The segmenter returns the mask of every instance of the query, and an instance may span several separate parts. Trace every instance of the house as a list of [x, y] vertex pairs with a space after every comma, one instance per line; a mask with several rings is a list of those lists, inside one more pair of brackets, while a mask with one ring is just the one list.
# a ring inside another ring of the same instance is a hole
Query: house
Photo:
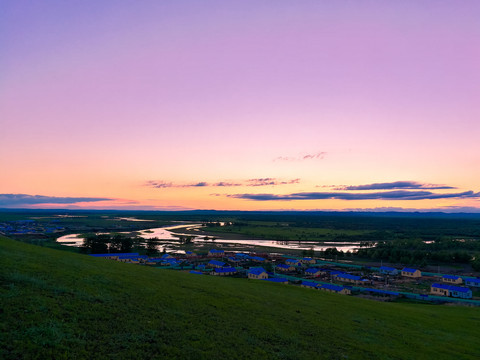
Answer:
[[321, 272], [322, 271], [318, 268], [313, 268], [313, 267], [311, 268], [307, 268], [305, 271], [305, 275], [311, 277], [316, 277], [320, 276]]
[[109, 259], [114, 260], [119, 260], [120, 255], [121, 256], [123, 257], [134, 256], [139, 256], [139, 253], [107, 253], [103, 254], [90, 254], [90, 256], [96, 257], [100, 257]]
[[220, 268], [215, 268], [213, 272], [212, 273], [213, 275], [226, 276], [233, 275], [237, 273], [237, 270], [233, 267], [224, 267]]
[[280, 264], [276, 266], [276, 270], [279, 271], [285, 272], [294, 271], [295, 269], [294, 267], [289, 265], [284, 264]]
[[168, 254], [164, 254], [159, 258], [164, 260], [169, 259], [173, 259], [174, 257], [172, 255]]
[[266, 270], [261, 267], [256, 267], [254, 268], [250, 268], [247, 274], [248, 278], [251, 279], [267, 279], [268, 277]]
[[349, 295], [351, 294], [351, 290], [350, 289], [340, 285], [330, 284], [323, 284], [319, 286], [319, 289], [325, 291], [329, 292], [333, 292], [345, 295]]
[[285, 262], [285, 264], [293, 266], [300, 266], [302, 265], [300, 261], [293, 259], [287, 259]]
[[391, 291], [378, 289], [370, 288], [366, 288], [362, 290], [362, 291], [375, 295], [380, 295], [386, 297], [386, 296], [393, 297], [399, 297], [400, 295], [400, 293]]
[[465, 279], [465, 285], [473, 287], [480, 287], [480, 278], [469, 278]]
[[222, 250], [213, 249], [208, 252], [208, 256], [213, 257], [223, 257], [225, 255], [225, 251], [223, 250]]
[[454, 284], [462, 284], [463, 280], [461, 277], [452, 275], [443, 275], [442, 278], [442, 282]]
[[215, 268], [221, 268], [225, 266], [226, 264], [223, 262], [215, 260], [210, 260], [207, 265], [207, 266]]
[[414, 278], [419, 278], [421, 277], [421, 273], [420, 270], [411, 268], [404, 268], [403, 270], [402, 268], [401, 274], [402, 276]]
[[398, 275], [398, 270], [395, 268], [386, 266], [382, 266], [379, 268], [379, 272], [386, 275]]
[[264, 258], [257, 256], [250, 256], [249, 259], [255, 262], [264, 262], [265, 260]]
[[203, 273], [199, 271], [191, 270], [190, 273], [193, 274], [203, 275]]
[[462, 298], [467, 299], [472, 298], [472, 292], [469, 288], [451, 285], [437, 283], [431, 284], [431, 293], [435, 295], [447, 296], [451, 297]]
[[272, 282], [279, 283], [288, 284], [288, 280], [284, 278], [266, 278], [268, 279], [263, 279], [261, 280]]
[[196, 256], [197, 254], [191, 251], [187, 251], [184, 253], [188, 256]]
[[320, 284], [314, 283], [316, 282], [306, 281], [302, 281], [301, 285], [299, 286], [304, 287], [318, 289], [319, 285]]
[[361, 284], [367, 281], [368, 280], [363, 279], [359, 276], [349, 274], [345, 273], [339, 273], [334, 275], [334, 279], [338, 281], [346, 282], [356, 284]]
[[161, 260], [160, 265], [163, 266], [178, 266], [180, 263], [175, 259], [167, 259], [165, 260]]
[[304, 264], [315, 264], [316, 262], [313, 258], [307, 257], [305, 257], [301, 259], [300, 262]]
[[139, 255], [132, 255], [128, 254], [130, 255], [122, 255], [118, 256], [117, 262], [118, 261], [127, 263], [131, 263], [138, 264], [139, 262]]
[[331, 270], [327, 268], [320, 268], [319, 270], [319, 274], [322, 275], [326, 275], [331, 274]]

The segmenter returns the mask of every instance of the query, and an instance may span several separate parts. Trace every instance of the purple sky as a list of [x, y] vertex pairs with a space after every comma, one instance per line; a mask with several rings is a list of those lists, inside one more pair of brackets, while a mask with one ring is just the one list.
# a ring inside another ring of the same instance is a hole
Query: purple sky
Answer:
[[[480, 169], [480, 106], [480, 3], [476, 1], [361, 1], [205, 1], [6, 1], [0, 5], [0, 166], [9, 171], [0, 178], [1, 193], [112, 200], [99, 200], [99, 206], [116, 206], [236, 209], [332, 209], [388, 207], [422, 208], [479, 207], [477, 197], [449, 197], [409, 200], [374, 199], [360, 200], [325, 199], [256, 201], [258, 193], [285, 200], [292, 194], [330, 191], [336, 186], [355, 187], [369, 184], [408, 181], [456, 188], [434, 190], [441, 194], [479, 191]], [[249, 188], [248, 179], [276, 178], [274, 184]], [[182, 186], [201, 182], [239, 184], [243, 186]], [[164, 188], [148, 187], [148, 181], [183, 185]]]

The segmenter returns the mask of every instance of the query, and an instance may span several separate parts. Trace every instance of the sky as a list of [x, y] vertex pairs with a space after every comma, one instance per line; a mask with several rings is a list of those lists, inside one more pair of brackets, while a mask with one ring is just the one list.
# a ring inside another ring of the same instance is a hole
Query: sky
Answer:
[[25, 208], [281, 210], [401, 210], [480, 211], [480, 21], [480, 1], [286, 1], [282, 0], [196, 1], [109, 1], [49, 1], [4, 0], [0, 4], [0, 208]]

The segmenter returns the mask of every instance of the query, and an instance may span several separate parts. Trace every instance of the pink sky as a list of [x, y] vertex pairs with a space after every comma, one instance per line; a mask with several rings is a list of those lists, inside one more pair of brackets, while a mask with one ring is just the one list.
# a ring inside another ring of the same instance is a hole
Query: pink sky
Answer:
[[[480, 207], [480, 144], [480, 41], [480, 4], [476, 1], [363, 2], [281, 1], [170, 1], [85, 1], [79, 2], [6, 0], [0, 6], [0, 107], [0, 207], [65, 207], [112, 208], [119, 207], [173, 209], [335, 209], [399, 207], [413, 209]], [[334, 190], [340, 185], [354, 185], [385, 184], [372, 190]], [[407, 193], [374, 195], [386, 191], [429, 192], [415, 197]], [[417, 184], [408, 188], [391, 185], [399, 181]], [[448, 189], [425, 189], [431, 184], [448, 186]], [[358, 194], [350, 200], [336, 192]], [[254, 179], [274, 179], [258, 183]], [[206, 186], [187, 186], [202, 183]]]

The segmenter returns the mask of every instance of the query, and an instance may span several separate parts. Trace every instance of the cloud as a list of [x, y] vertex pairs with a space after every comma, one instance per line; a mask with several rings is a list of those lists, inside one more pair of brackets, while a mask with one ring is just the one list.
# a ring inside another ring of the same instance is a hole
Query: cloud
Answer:
[[445, 189], [455, 189], [455, 187], [448, 186], [444, 185], [426, 184], [419, 183], [414, 181], [395, 181], [397, 182], [381, 183], [376, 183], [363, 185], [349, 186], [338, 186], [333, 188], [336, 190], [361, 190], [359, 191], [368, 190], [382, 190], [405, 189], [428, 189], [432, 190]]
[[205, 182], [198, 182], [198, 183], [187, 185], [185, 186], [188, 187], [200, 187], [209, 186], [209, 184]]
[[156, 188], [161, 188], [182, 187], [200, 187], [209, 186], [209, 184], [205, 182], [199, 182], [188, 184], [175, 184], [171, 182], [148, 180], [145, 185], [149, 187]]
[[238, 183], [230, 182], [226, 182], [222, 181], [214, 184], [212, 184], [212, 186], [223, 187], [229, 187], [242, 186], [242, 184]]
[[15, 206], [24, 205], [47, 204], [72, 204], [82, 202], [89, 202], [110, 201], [116, 199], [107, 198], [85, 197], [65, 197], [45, 196], [39, 195], [17, 194], [0, 194], [0, 206]]
[[281, 185], [296, 184], [300, 182], [300, 178], [288, 180], [285, 181], [276, 179], [277, 178], [258, 178], [256, 179], [251, 179], [247, 180], [246, 186], [270, 186]]
[[162, 181], [155, 181], [149, 180], [151, 181], [147, 181], [146, 186], [156, 188], [165, 188], [174, 187], [173, 183], [169, 183]]
[[272, 160], [275, 161], [303, 161], [307, 160], [324, 159], [327, 154], [327, 152], [319, 152], [311, 154], [305, 154], [294, 157], [286, 156], [280, 156]]
[[300, 182], [300, 178], [285, 180], [274, 178], [252, 178], [254, 179], [243, 180], [234, 182], [226, 181], [222, 181], [213, 183], [203, 182], [199, 182], [187, 184], [175, 184], [171, 182], [159, 181], [155, 181], [151, 180], [146, 182], [144, 186], [155, 188], [169, 188], [173, 187], [177, 188], [196, 187], [226, 187], [249, 186], [272, 186], [283, 185], [296, 184]]
[[459, 198], [476, 198], [480, 197], [480, 193], [478, 192], [468, 191], [459, 193], [441, 194], [428, 191], [413, 191], [400, 190], [396, 191], [392, 191], [368, 193], [333, 192], [309, 192], [295, 193], [283, 195], [269, 194], [231, 194], [226, 196], [233, 198], [261, 201], [272, 201], [313, 200], [337, 199], [342, 200], [419, 200], [436, 199]]

